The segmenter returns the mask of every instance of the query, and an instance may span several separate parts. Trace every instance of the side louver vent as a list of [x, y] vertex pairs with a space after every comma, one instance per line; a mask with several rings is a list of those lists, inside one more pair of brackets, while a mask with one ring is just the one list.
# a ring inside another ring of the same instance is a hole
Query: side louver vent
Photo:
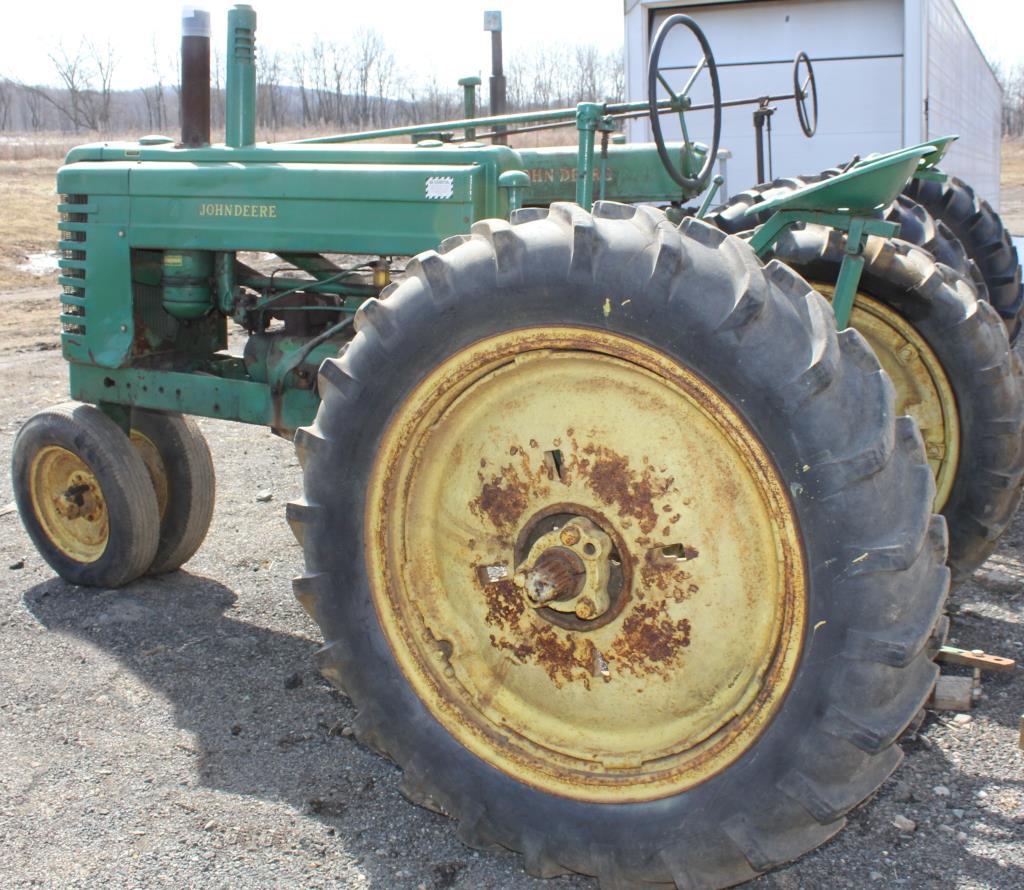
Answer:
[[60, 253], [59, 266], [61, 270], [59, 281], [61, 288], [61, 325], [64, 334], [81, 335], [86, 334], [87, 297], [86, 263], [87, 249], [86, 245], [88, 216], [91, 210], [86, 195], [71, 194], [62, 196], [59, 206], [60, 220], [58, 226], [60, 233], [59, 249]]

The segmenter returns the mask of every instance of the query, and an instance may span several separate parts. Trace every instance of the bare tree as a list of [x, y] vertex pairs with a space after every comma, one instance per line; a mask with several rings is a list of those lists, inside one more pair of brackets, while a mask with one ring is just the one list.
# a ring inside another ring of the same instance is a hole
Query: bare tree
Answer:
[[625, 81], [624, 58], [622, 50], [608, 52], [604, 60], [604, 98], [609, 101], [623, 101], [625, 97]]
[[222, 129], [225, 125], [225, 96], [223, 86], [224, 64], [219, 47], [214, 46], [211, 64], [212, 94], [211, 99], [211, 124], [214, 129]]
[[276, 132], [281, 127], [284, 109], [284, 101], [281, 82], [282, 66], [281, 55], [276, 51], [265, 51], [257, 53], [257, 119], [259, 124]]
[[1004, 135], [1018, 138], [1024, 135], [1024, 64], [1018, 64], [1006, 69], [997, 63], [991, 66], [1002, 89], [1002, 131]]
[[596, 47], [588, 44], [575, 46], [573, 54], [574, 58], [573, 73], [573, 98], [576, 102], [583, 101], [595, 101], [599, 99], [602, 88], [603, 75], [600, 55]]
[[151, 45], [152, 51], [152, 62], [151, 71], [155, 81], [151, 86], [142, 88], [142, 93], [145, 104], [148, 129], [152, 132], [157, 133], [165, 131], [167, 122], [164, 76], [163, 69], [157, 49], [157, 42], [154, 34]]
[[311, 118], [310, 98], [307, 90], [308, 62], [305, 50], [296, 50], [291, 57], [291, 72], [293, 81], [299, 92], [299, 103], [301, 118], [301, 125], [305, 126], [310, 122]]
[[46, 121], [46, 111], [45, 92], [40, 89], [25, 87], [22, 91], [28, 128], [35, 132], [44, 129]]
[[91, 65], [96, 81], [95, 89], [96, 93], [95, 101], [97, 128], [101, 131], [105, 131], [109, 128], [113, 93], [113, 79], [118, 60], [109, 41], [104, 46], [100, 47], [92, 43], [88, 43], [88, 51], [91, 58]]
[[52, 92], [43, 88], [33, 87], [39, 97], [49, 103], [61, 113], [74, 130], [99, 130], [99, 125], [93, 83], [93, 75], [85, 43], [80, 44], [74, 52], [70, 52], [59, 42], [56, 49], [47, 55], [55, 69], [56, 75], [62, 86], [62, 90]]
[[12, 109], [15, 92], [15, 85], [6, 76], [0, 79], [0, 130], [7, 130], [12, 122]]

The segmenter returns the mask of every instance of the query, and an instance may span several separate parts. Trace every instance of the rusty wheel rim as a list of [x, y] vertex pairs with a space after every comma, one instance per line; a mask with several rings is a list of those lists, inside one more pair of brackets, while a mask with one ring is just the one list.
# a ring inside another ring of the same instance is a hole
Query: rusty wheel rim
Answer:
[[[936, 482], [936, 492], [933, 510], [940, 513], [947, 502], [956, 477], [960, 450], [960, 427], [956, 399], [950, 382], [939, 359], [928, 343], [906, 319], [888, 306], [862, 293], [857, 293], [849, 325], [862, 334], [874, 351], [880, 363], [893, 382], [896, 393], [896, 414], [913, 416], [921, 432], [928, 460]], [[827, 285], [815, 285], [827, 298], [832, 299], [834, 288]]]
[[33, 512], [41, 528], [53, 546], [65, 556], [79, 563], [87, 564], [97, 561], [105, 552], [109, 537], [109, 523], [105, 500], [96, 477], [89, 466], [76, 454], [59, 446], [51, 445], [39, 450], [32, 459], [29, 470], [29, 491]]
[[[742, 756], [777, 712], [798, 662], [805, 615], [805, 571], [796, 520], [782, 482], [760, 440], [713, 387], [654, 349], [618, 335], [567, 327], [524, 330], [492, 337], [457, 353], [421, 382], [399, 409], [382, 441], [368, 491], [366, 557], [377, 616], [398, 663], [418, 696], [452, 736], [491, 765], [544, 791], [588, 801], [631, 802], [664, 797], [704, 781]], [[566, 580], [582, 561], [553, 558], [554, 550], [586, 547], [591, 559], [605, 559], [606, 604], [573, 612], [586, 585]], [[560, 599], [539, 605], [527, 595], [529, 570], [546, 571]]]

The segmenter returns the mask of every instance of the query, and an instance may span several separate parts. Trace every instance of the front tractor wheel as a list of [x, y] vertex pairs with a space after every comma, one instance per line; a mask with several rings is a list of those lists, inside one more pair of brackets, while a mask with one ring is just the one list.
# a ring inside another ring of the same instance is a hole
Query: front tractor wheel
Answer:
[[37, 413], [26, 422], [15, 439], [12, 456], [12, 481], [20, 516], [41, 557], [64, 579], [75, 584], [98, 587], [119, 587], [141, 576], [152, 563], [159, 541], [159, 516], [155, 492], [145, 463], [123, 431], [97, 407], [69, 402]]
[[151, 576], [177, 570], [194, 555], [204, 540], [212, 520], [215, 501], [215, 472], [209, 448], [196, 422], [191, 418], [175, 413], [137, 409], [132, 410], [130, 438], [135, 449], [143, 459], [155, 491], [160, 522], [160, 539], [156, 554], [147, 571]]
[[894, 415], [891, 385], [858, 333], [833, 331], [828, 304], [780, 263], [762, 267], [744, 243], [693, 219], [678, 230], [648, 209], [601, 202], [592, 217], [571, 204], [521, 212], [511, 225], [490, 220], [411, 262], [407, 279], [387, 299], [364, 305], [350, 349], [321, 367], [317, 421], [295, 437], [305, 473], [305, 499], [289, 507], [289, 518], [304, 546], [307, 570], [295, 590], [325, 634], [319, 665], [358, 704], [357, 735], [399, 761], [408, 797], [456, 817], [466, 843], [520, 850], [532, 875], [584, 872], [613, 887], [631, 882], [726, 887], [798, 856], [836, 833], [846, 812], [874, 791], [900, 760], [895, 740], [926, 699], [936, 674], [927, 649], [948, 584], [943, 521], [929, 513], [934, 486], [915, 425]]

